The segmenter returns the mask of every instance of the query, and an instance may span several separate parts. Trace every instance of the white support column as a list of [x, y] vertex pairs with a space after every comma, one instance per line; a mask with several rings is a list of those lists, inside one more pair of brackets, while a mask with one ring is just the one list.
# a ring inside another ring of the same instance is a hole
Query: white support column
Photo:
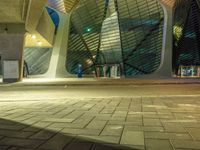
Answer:
[[149, 75], [145, 75], [145, 77], [158, 78], [171, 78], [173, 75], [172, 66], [173, 48], [173, 24], [174, 10], [172, 5], [172, 7], [166, 4], [160, 0], [159, 1], [163, 8], [164, 12], [164, 24], [163, 39], [163, 43], [161, 55], [161, 62], [159, 68], [153, 73]]
[[155, 73], [155, 74], [166, 77], [172, 77], [172, 66], [173, 48], [173, 8], [172, 8], [162, 5], [164, 9], [164, 14], [165, 16], [164, 27], [163, 44], [161, 56], [161, 63], [159, 68]]
[[56, 35], [52, 54], [48, 71], [42, 76], [45, 77], [50, 78], [63, 77], [67, 77], [71, 76], [66, 70], [65, 64], [66, 64], [67, 49], [68, 43], [69, 30], [70, 18], [69, 14], [63, 14], [58, 12], [60, 21], [59, 26], [57, 30], [57, 34]]

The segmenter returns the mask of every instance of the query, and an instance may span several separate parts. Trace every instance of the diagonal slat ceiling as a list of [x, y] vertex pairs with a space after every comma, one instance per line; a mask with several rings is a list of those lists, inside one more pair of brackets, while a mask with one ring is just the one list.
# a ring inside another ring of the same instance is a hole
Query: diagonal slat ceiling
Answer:
[[66, 12], [65, 5], [64, 6], [64, 1], [62, 0], [48, 0], [47, 5], [48, 5], [53, 8], [64, 13]]
[[66, 12], [68, 13], [77, 5], [80, 0], [48, 0], [48, 3], [47, 4], [51, 7], [57, 10], [65, 13]]
[[70, 12], [79, 2], [81, 0], [64, 0], [64, 4], [65, 6], [66, 12]]
[[[48, 5], [62, 12], [67, 12], [67, 13], [71, 12], [71, 10], [81, 1], [79, 0], [48, 0]], [[158, 0], [166, 6], [170, 7], [172, 8], [177, 6], [178, 5], [179, 5], [184, 2], [188, 0]], [[196, 0], [199, 2], [200, 4], [200, 0]]]

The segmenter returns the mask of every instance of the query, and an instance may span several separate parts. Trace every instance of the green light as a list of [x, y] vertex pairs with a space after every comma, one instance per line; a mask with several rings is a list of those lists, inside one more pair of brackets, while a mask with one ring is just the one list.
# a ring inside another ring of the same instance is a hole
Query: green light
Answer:
[[92, 30], [92, 28], [87, 28], [86, 30], [87, 32], [91, 32]]

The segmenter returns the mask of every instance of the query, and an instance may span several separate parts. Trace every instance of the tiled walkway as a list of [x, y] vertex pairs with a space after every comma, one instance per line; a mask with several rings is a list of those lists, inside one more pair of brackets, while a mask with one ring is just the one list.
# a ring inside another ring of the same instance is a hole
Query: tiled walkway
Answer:
[[123, 150], [130, 149], [134, 150], [138, 149], [155, 150], [200, 150], [200, 97], [196, 96], [176, 97], [171, 96], [167, 97], [161, 97], [151, 96], [153, 97], [105, 98], [71, 98], [50, 100], [24, 101], [0, 102], [0, 150], [79, 150], [115, 150], [119, 149]]

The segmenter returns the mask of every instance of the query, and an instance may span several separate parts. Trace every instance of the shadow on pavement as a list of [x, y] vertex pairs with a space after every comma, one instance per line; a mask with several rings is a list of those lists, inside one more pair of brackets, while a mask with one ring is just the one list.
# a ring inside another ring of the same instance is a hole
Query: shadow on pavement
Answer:
[[127, 147], [123, 147], [119, 145], [115, 144], [111, 144], [105, 143], [100, 141], [82, 137], [70, 134], [65, 134], [60, 132], [55, 129], [51, 129], [51, 130], [32, 126], [4, 119], [0, 119], [0, 150], [135, 150], [137, 149]]

